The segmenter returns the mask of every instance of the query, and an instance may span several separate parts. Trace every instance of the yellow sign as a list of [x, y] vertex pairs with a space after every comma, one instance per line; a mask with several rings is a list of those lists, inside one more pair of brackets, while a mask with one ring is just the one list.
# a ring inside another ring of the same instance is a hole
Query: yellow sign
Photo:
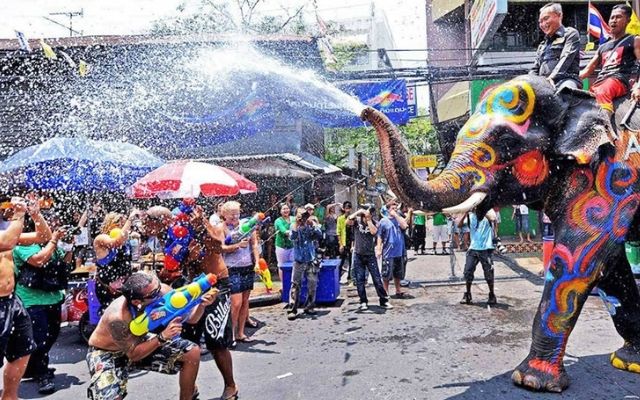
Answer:
[[411, 166], [413, 169], [428, 168], [433, 168], [437, 166], [438, 162], [436, 155], [422, 155], [418, 156], [412, 156], [410, 160]]

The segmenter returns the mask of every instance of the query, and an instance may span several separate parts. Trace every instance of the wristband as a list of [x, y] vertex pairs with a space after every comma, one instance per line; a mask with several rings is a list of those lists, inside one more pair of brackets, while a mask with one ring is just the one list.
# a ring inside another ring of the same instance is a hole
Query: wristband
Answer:
[[159, 343], [163, 344], [169, 341], [167, 340], [169, 339], [164, 338], [163, 334], [161, 333], [156, 336], [157, 340], [158, 338]]

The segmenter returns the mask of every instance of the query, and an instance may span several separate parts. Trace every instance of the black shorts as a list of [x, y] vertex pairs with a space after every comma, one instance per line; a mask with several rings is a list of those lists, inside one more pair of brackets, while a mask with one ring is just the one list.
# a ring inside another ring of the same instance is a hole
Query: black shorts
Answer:
[[184, 324], [181, 336], [199, 345], [201, 336], [204, 334], [206, 347], [211, 351], [222, 348], [229, 349], [233, 346], [233, 332], [231, 318], [230, 284], [228, 279], [221, 279], [218, 283], [217, 288], [223, 292], [217, 296], [216, 301], [212, 304], [206, 307], [203, 315], [197, 324]]
[[21, 301], [14, 294], [6, 297], [0, 297], [0, 366], [1, 368], [5, 357], [10, 363], [29, 354], [36, 350], [36, 344], [33, 338], [32, 325], [31, 320]]
[[404, 279], [405, 275], [405, 264], [402, 256], [398, 257], [388, 258], [383, 258], [382, 262], [381, 275], [383, 279], [389, 280], [393, 278]]
[[472, 282], [474, 278], [475, 270], [479, 261], [481, 263], [484, 273], [485, 281], [494, 281], [494, 271], [492, 259], [492, 254], [493, 250], [470, 250], [467, 251], [464, 273], [464, 277], [467, 282]]
[[254, 270], [254, 266], [248, 266], [244, 267], [232, 267], [228, 268], [229, 275], [229, 279], [231, 286], [231, 294], [235, 294], [240, 293], [247, 291], [253, 290], [256, 274]]

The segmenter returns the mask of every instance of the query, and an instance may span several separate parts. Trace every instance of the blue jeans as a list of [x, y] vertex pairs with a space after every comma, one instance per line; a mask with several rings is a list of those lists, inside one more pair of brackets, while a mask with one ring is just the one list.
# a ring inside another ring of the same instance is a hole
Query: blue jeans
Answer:
[[362, 303], [368, 303], [365, 286], [366, 284], [366, 270], [368, 270], [372, 277], [375, 289], [380, 300], [380, 304], [383, 305], [389, 301], [388, 295], [384, 288], [375, 255], [360, 255], [354, 252], [354, 261], [353, 266], [357, 289], [361, 304]]

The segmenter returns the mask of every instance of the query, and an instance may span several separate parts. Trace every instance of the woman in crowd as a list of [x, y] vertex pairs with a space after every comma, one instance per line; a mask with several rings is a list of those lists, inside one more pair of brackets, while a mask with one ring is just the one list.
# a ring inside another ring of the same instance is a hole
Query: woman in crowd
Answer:
[[[55, 231], [51, 235], [51, 230], [44, 219], [38, 214], [33, 220], [28, 222], [24, 229], [26, 233], [22, 235], [19, 244], [13, 251], [13, 257], [17, 280], [16, 293], [23, 303], [32, 321], [33, 337], [37, 347], [30, 357], [25, 373], [24, 378], [32, 378], [38, 381], [40, 394], [52, 394], [55, 390], [53, 369], [49, 370], [49, 351], [59, 336], [61, 319], [61, 308], [64, 298], [64, 290], [67, 286], [68, 274], [73, 264], [73, 255], [72, 246], [68, 245], [65, 251], [57, 245], [65, 235], [65, 231], [59, 228], [60, 224], [57, 218], [52, 219], [51, 226]], [[40, 240], [48, 236], [50, 240]]]
[[96, 282], [96, 294], [103, 310], [117, 297], [121, 294], [121, 287], [124, 282], [132, 273], [131, 264], [131, 252], [128, 241], [133, 219], [138, 215], [138, 210], [133, 209], [128, 218], [121, 214], [112, 212], [106, 215], [101, 228], [101, 232], [94, 240], [94, 248], [96, 256], [97, 273]]
[[337, 216], [335, 210], [338, 205], [337, 203], [327, 205], [327, 212], [324, 218], [325, 236], [325, 240], [326, 252], [325, 254], [327, 258], [339, 258], [339, 245], [337, 233]]
[[[222, 246], [224, 260], [229, 272], [229, 279], [231, 286], [231, 316], [235, 341], [248, 342], [248, 337], [244, 331], [249, 315], [249, 297], [255, 281], [255, 270], [259, 269], [258, 261], [260, 256], [258, 244], [257, 232], [254, 231], [250, 236], [237, 243]], [[222, 207], [222, 215], [225, 226], [225, 236], [240, 226], [240, 203], [233, 201], [228, 201]]]
[[276, 250], [276, 256], [279, 276], [281, 283], [283, 278], [281, 268], [283, 264], [292, 261], [293, 253], [293, 244], [289, 237], [291, 222], [291, 211], [288, 204], [284, 203], [281, 207], [280, 212], [281, 216], [273, 223], [276, 231], [276, 238], [275, 242]]

